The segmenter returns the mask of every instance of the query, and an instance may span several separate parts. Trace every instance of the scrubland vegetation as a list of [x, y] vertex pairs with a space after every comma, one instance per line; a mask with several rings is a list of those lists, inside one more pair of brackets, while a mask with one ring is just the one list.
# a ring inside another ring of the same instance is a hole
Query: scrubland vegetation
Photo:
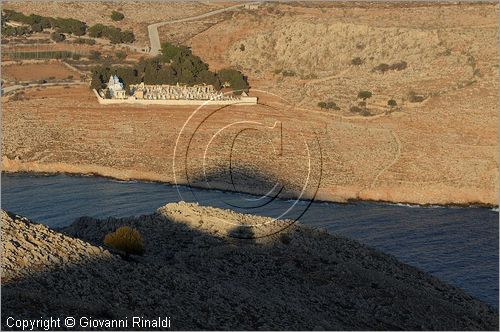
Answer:
[[[2, 35], [7, 36], [24, 36], [36, 32], [41, 32], [45, 29], [50, 29], [54, 30], [52, 41], [60, 42], [66, 39], [65, 34], [80, 36], [87, 34], [91, 37], [96, 38], [104, 38], [109, 39], [111, 43], [115, 44], [122, 43], [131, 43], [135, 41], [135, 37], [133, 31], [123, 31], [119, 28], [112, 26], [108, 26], [101, 24], [95, 24], [89, 28], [85, 22], [71, 18], [48, 17], [32, 14], [28, 16], [20, 12], [4, 9], [2, 15]], [[124, 18], [123, 14], [113, 11], [112, 16], [113, 20], [118, 21]], [[10, 21], [25, 24], [21, 26], [16, 26], [6, 25]], [[88, 39], [78, 38], [80, 42], [91, 44]]]
[[209, 70], [209, 66], [200, 58], [192, 53], [191, 49], [186, 46], [180, 45], [177, 46], [170, 43], [163, 43], [160, 56], [150, 59], [141, 59], [135, 66], [112, 66], [104, 64], [95, 68], [92, 73], [92, 79], [91, 88], [96, 89], [104, 88], [111, 75], [117, 75], [124, 84], [126, 88], [130, 85], [142, 82], [146, 84], [184, 84], [188, 85], [201, 84], [208, 84], [213, 85], [216, 90], [222, 87], [229, 87], [237, 93], [248, 90], [249, 85], [242, 73], [237, 70], [229, 68], [214, 72]]

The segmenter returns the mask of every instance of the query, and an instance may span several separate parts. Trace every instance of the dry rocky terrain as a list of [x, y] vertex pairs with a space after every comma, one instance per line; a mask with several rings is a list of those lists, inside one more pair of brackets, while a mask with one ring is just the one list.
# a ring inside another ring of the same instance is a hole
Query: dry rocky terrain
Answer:
[[[199, 186], [259, 193], [268, 192], [278, 181], [281, 195], [339, 201], [350, 199], [363, 199], [426, 204], [498, 204], [498, 4], [434, 4], [268, 3], [255, 10], [241, 10], [209, 17], [200, 22], [190, 22], [159, 28], [162, 41], [185, 42], [214, 69], [233, 66], [248, 75], [252, 94], [258, 96], [261, 104], [255, 107], [228, 107], [218, 110], [204, 108], [191, 117], [195, 109], [183, 107], [100, 106], [90, 91], [82, 87], [31, 89], [22, 100], [2, 99], [3, 170], [92, 173], [116, 177], [187, 183]], [[146, 25], [165, 19], [193, 16], [228, 4], [184, 4], [158, 4], [154, 6], [172, 6], [172, 10], [144, 10], [148, 6], [123, 3], [124, 25], [138, 35], [146, 32]], [[7, 7], [47, 15], [72, 16], [78, 14], [69, 3], [60, 8], [48, 3], [9, 3]], [[111, 4], [82, 4], [92, 21], [110, 24], [108, 15], [91, 13], [111, 11]], [[366, 100], [367, 116], [348, 111], [362, 101], [356, 97], [360, 90], [370, 90], [374, 95]], [[407, 67], [381, 72], [373, 69], [381, 64], [394, 65], [403, 61]], [[322, 110], [316, 105], [322, 101], [334, 101], [340, 110]], [[252, 121], [229, 127], [219, 133], [220, 128], [241, 121]], [[398, 105], [391, 109], [386, 103], [393, 98]], [[361, 58], [362, 64], [353, 65], [353, 58]], [[61, 8], [69, 9], [65, 15], [60, 12]], [[179, 133], [189, 118], [180, 138]]]
[[[348, 330], [380, 329], [387, 330], [498, 330], [498, 314], [485, 304], [438, 280], [389, 256], [350, 240], [323, 232], [292, 224], [279, 234], [253, 239], [281, 228], [283, 222], [180, 202], [168, 204], [153, 214], [134, 218], [96, 220], [88, 217], [80, 218], [69, 227], [55, 231], [15, 215], [2, 212], [2, 317], [35, 318], [42, 316], [63, 317], [69, 315], [108, 319], [121, 319], [126, 316], [162, 317], [170, 315], [173, 330], [199, 329], [210, 330], [216, 329], [273, 330], [278, 329], [307, 330], [311, 329]], [[101, 247], [104, 235], [123, 225], [129, 225], [137, 229], [144, 236], [145, 252], [143, 256], [125, 260]]]

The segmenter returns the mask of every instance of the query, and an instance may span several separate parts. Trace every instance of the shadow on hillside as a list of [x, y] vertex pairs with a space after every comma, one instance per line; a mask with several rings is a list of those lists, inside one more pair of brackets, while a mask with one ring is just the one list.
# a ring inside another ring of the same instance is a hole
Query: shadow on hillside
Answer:
[[[303, 228], [288, 229], [286, 237], [276, 235], [262, 240], [252, 240], [214, 236], [183, 223], [171, 221], [161, 214], [157, 213], [137, 218], [79, 219], [73, 227], [67, 227], [63, 232], [100, 246], [105, 234], [123, 225], [135, 227], [144, 235], [145, 254], [134, 261], [128, 261], [118, 258], [104, 260], [96, 259], [91, 263], [54, 268], [2, 285], [2, 328], [9, 329], [6, 323], [7, 318], [75, 317], [78, 325], [80, 317], [91, 317], [95, 319], [128, 319], [128, 324], [114, 329], [119, 330], [137, 329], [152, 330], [169, 328], [149, 326], [132, 326], [132, 317], [170, 317], [172, 330], [269, 330], [284, 329], [297, 330], [326, 329], [331, 330], [354, 329], [398, 330], [403, 329], [498, 329], [498, 315], [491, 309], [464, 294], [413, 268], [397, 262], [393, 258], [361, 245], [354, 241]], [[234, 234], [252, 236], [248, 229], [244, 227], [228, 230]], [[100, 329], [77, 325], [74, 329]]]
[[[218, 171], [208, 171], [204, 174], [197, 174], [188, 178], [188, 188], [200, 188], [219, 189], [250, 195], [241, 195], [221, 196], [220, 202], [216, 202], [217, 207], [230, 209], [240, 213], [256, 214], [258, 210], [272, 211], [273, 217], [280, 219], [290, 219], [297, 221], [309, 208], [317, 194], [321, 178], [319, 166], [307, 180], [305, 176], [298, 179], [288, 178], [271, 169], [265, 171], [245, 166], [240, 166]], [[198, 202], [202, 205], [214, 205], [213, 201], [207, 200], [195, 190], [191, 190], [188, 194], [183, 193], [180, 199], [193, 202]], [[298, 205], [298, 198], [305, 201]]]

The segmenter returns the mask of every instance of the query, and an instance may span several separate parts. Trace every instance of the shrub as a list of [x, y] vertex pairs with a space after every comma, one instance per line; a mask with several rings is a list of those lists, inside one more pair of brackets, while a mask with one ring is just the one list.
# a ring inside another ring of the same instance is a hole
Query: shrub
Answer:
[[127, 56], [127, 54], [123, 51], [117, 51], [115, 54], [116, 58], [120, 60], [124, 60]]
[[43, 28], [41, 24], [40, 23], [36, 23], [32, 25], [31, 24], [31, 28], [32, 32], [42, 32], [43, 30]]
[[417, 94], [415, 91], [411, 90], [408, 94], [408, 100], [413, 103], [419, 102], [423, 102], [426, 99], [425, 96]]
[[389, 65], [385, 63], [382, 63], [378, 65], [372, 69], [373, 72], [377, 72], [385, 73], [386, 71], [393, 70], [399, 71], [403, 70], [407, 68], [407, 62], [403, 61], [399, 61], [401, 62], [392, 63], [394, 64]]
[[286, 245], [290, 244], [290, 243], [292, 239], [290, 235], [285, 233], [281, 233], [279, 237], [281, 242], [282, 243]]
[[144, 248], [143, 239], [141, 235], [137, 230], [127, 226], [120, 227], [114, 232], [107, 234], [104, 239], [104, 244], [108, 246], [112, 247], [117, 250], [124, 252], [126, 258], [130, 255], [140, 255], [144, 253]]
[[322, 109], [326, 108], [327, 104], [326, 102], [319, 102], [317, 105]]
[[316, 79], [318, 78], [316, 74], [312, 73], [309, 74], [301, 76], [302, 79]]
[[384, 73], [390, 69], [390, 67], [389, 65], [385, 63], [381, 63], [372, 69], [373, 72], [377, 71], [383, 73]]
[[240, 45], [240, 50], [243, 51], [245, 51], [245, 45], [243, 44]]
[[283, 70], [281, 73], [283, 76], [288, 77], [296, 76], [296, 75], [295, 71], [291, 70]]
[[124, 14], [120, 12], [116, 11], [112, 11], [111, 18], [114, 21], [120, 21], [124, 19]]
[[99, 60], [101, 57], [101, 53], [98, 51], [92, 50], [89, 52], [88, 59], [93, 60]]
[[81, 54], [75, 53], [72, 55], [72, 59], [75, 60], [80, 60], [81, 56], [79, 55]]
[[93, 45], [97, 42], [95, 40], [90, 38], [85, 38], [79, 37], [74, 40], [74, 43], [80, 44], [84, 44]]
[[364, 60], [359, 57], [356, 57], [351, 60], [351, 64], [354, 65], [358, 66], [363, 64], [364, 62]]
[[24, 100], [26, 99], [25, 92], [23, 91], [22, 91], [14, 93], [10, 98], [9, 96], [9, 100], [16, 101]]
[[387, 103], [388, 106], [392, 108], [396, 106], [397, 106], [397, 102], [393, 99], [389, 99]]
[[340, 109], [336, 104], [335, 102], [331, 101], [330, 101], [326, 103], [326, 107], [327, 109], [340, 110]]
[[392, 70], [396, 70], [399, 71], [403, 70], [407, 68], [407, 63], [405, 61], [401, 61], [396, 63], [395, 63], [390, 66], [391, 71]]
[[370, 91], [362, 90], [361, 92], [360, 90], [357, 96], [359, 98], [365, 100], [372, 97], [372, 93]]
[[350, 107], [350, 112], [357, 113], [361, 112], [363, 110], [359, 107], [357, 106], [354, 106]]
[[65, 40], [66, 38], [64, 34], [56, 32], [53, 32], [51, 35], [51, 39], [55, 41], [56, 42], [61, 42]]

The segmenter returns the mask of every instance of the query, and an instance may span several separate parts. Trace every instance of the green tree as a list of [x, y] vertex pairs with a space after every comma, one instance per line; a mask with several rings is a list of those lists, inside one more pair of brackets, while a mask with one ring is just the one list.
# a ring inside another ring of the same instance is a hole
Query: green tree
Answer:
[[121, 42], [124, 43], [133, 43], [135, 40], [135, 35], [130, 31], [125, 31], [121, 33]]
[[215, 73], [208, 70], [204, 70], [199, 73], [198, 74], [196, 78], [196, 83], [201, 84], [205, 83], [206, 84], [211, 85], [213, 86], [215, 90], [219, 90], [221, 87], [221, 85], [218, 77]]
[[86, 23], [75, 19], [69, 18], [51, 18], [51, 26], [59, 32], [72, 34], [77, 36], [81, 36], [85, 34], [87, 28]]
[[372, 97], [372, 92], [364, 90], [361, 91], [360, 90], [357, 96], [359, 98], [365, 100]]
[[234, 90], [235, 90], [235, 94], [241, 94], [243, 91], [248, 92], [249, 85], [246, 79], [242, 73], [237, 70], [233, 69], [223, 69], [217, 73], [217, 74], [222, 85], [226, 84]]
[[105, 26], [102, 24], [100, 24], [98, 23], [89, 28], [88, 32], [89, 36], [94, 38], [98, 38], [102, 37]]

